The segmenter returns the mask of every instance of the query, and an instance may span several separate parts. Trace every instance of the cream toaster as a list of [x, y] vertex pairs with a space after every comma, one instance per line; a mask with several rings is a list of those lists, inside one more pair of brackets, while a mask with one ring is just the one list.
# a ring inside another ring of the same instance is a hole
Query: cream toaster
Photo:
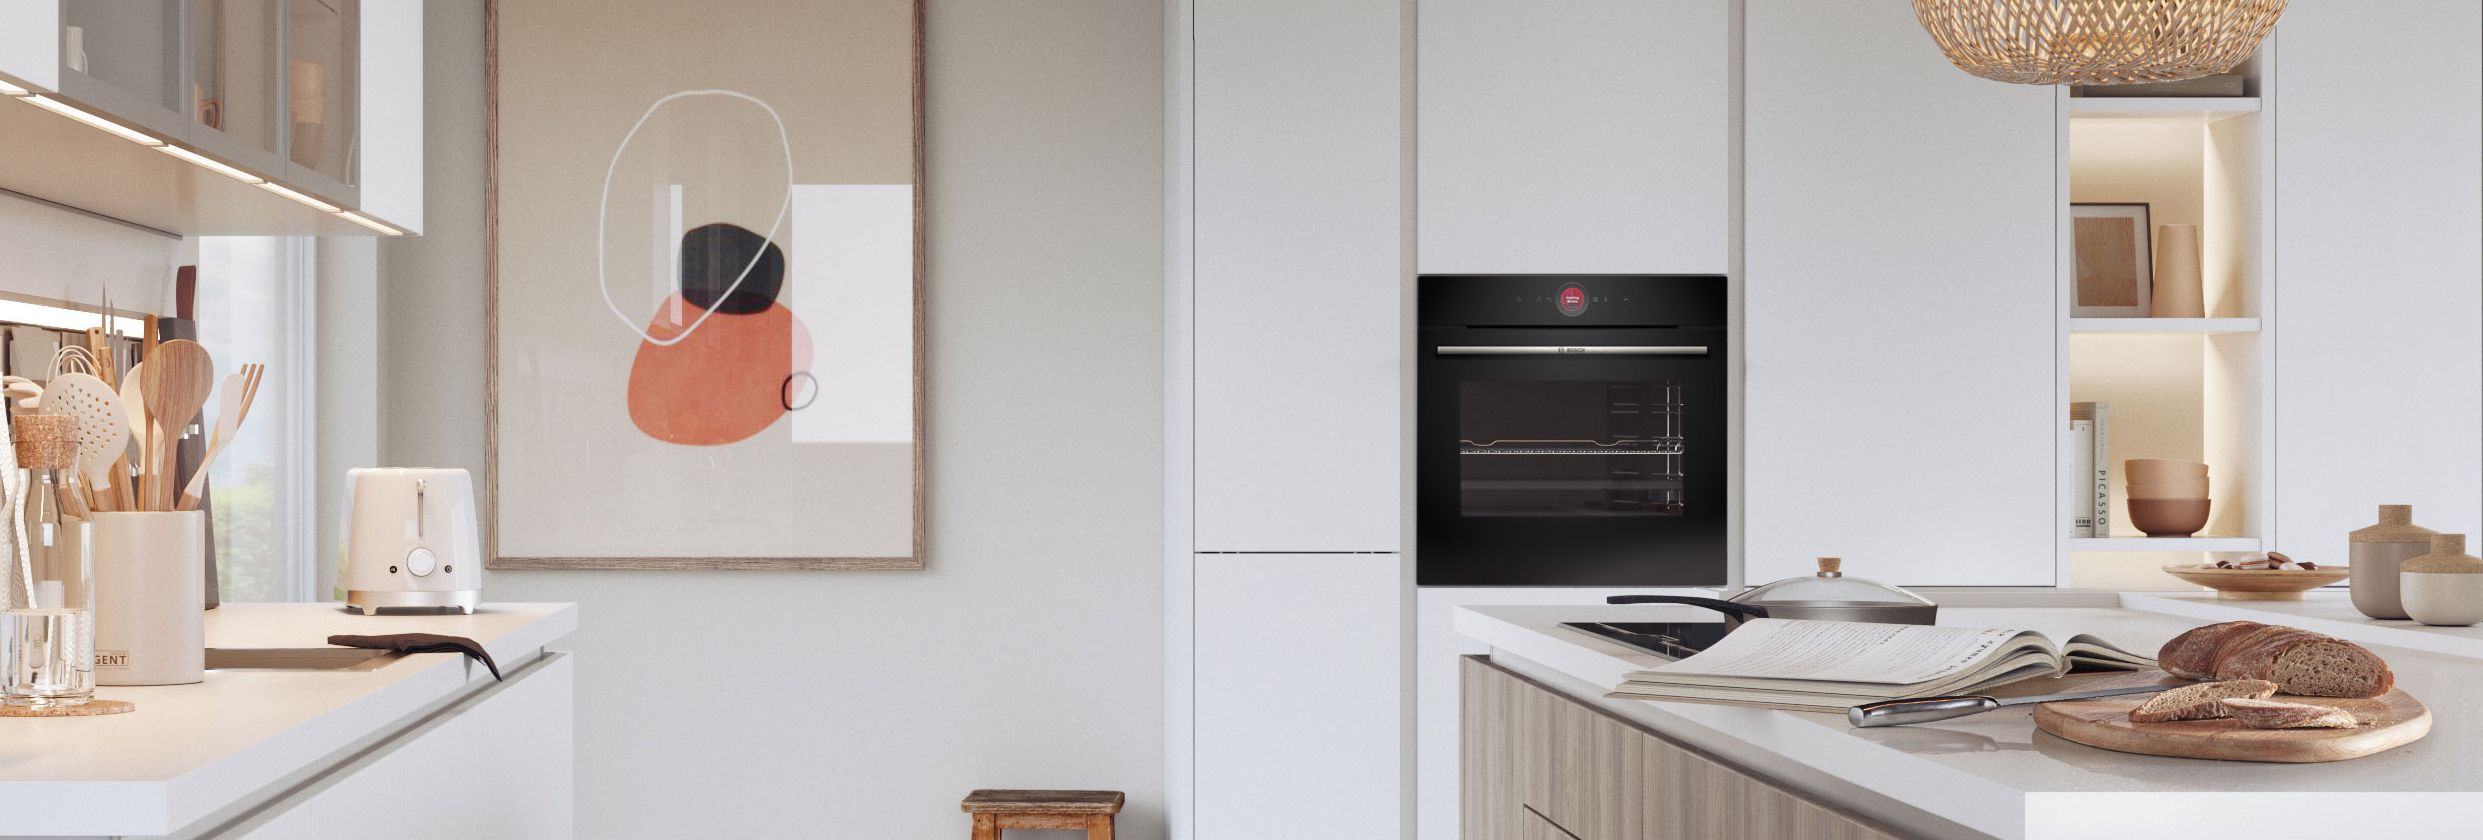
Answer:
[[348, 473], [338, 585], [347, 606], [369, 616], [384, 608], [445, 608], [471, 614], [479, 604], [483, 562], [480, 552], [475, 498], [471, 476], [466, 470], [450, 468], [356, 468]]

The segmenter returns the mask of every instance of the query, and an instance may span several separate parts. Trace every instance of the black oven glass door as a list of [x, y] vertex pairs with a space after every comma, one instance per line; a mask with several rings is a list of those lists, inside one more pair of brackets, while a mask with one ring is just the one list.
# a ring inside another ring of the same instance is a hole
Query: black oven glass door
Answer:
[[1724, 578], [1727, 507], [1724, 331], [1716, 328], [1445, 328], [1424, 330], [1417, 437], [1418, 584], [1460, 586], [1638, 586], [1720, 584]]
[[1545, 381], [1534, 380], [1462, 381], [1458, 392], [1458, 508], [1462, 517], [1682, 517], [1686, 511], [1685, 462], [1689, 442], [1684, 418], [1686, 386], [1678, 379]]

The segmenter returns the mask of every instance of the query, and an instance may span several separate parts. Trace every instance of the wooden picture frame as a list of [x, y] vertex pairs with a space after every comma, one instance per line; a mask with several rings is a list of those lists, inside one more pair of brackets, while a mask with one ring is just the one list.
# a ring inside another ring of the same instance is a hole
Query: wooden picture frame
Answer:
[[2150, 317], [2152, 302], [2152, 228], [2148, 203], [2073, 203], [2071, 207], [2073, 249], [2072, 318]]
[[[753, 19], [779, 20], [771, 15], [781, 12], [787, 16], [782, 20], [789, 21], [804, 15], [876, 15], [867, 21], [876, 27], [867, 31], [880, 38], [867, 45], [872, 51], [851, 49], [848, 43], [836, 56], [838, 60], [858, 52], [866, 52], [881, 59], [877, 69], [888, 72], [857, 73], [844, 77], [858, 87], [869, 86], [866, 94], [848, 94], [848, 99], [869, 99], [878, 108], [874, 112], [910, 111], [909, 139], [904, 140], [903, 153], [910, 157], [910, 173], [898, 174], [898, 178], [910, 177], [910, 184], [897, 184], [895, 178], [876, 180], [842, 180], [833, 175], [822, 179], [810, 173], [817, 171], [843, 171], [844, 161], [833, 161], [833, 165], [805, 169], [800, 175], [796, 174], [796, 159], [812, 151], [806, 147], [820, 132], [788, 129], [787, 125], [795, 110], [790, 107], [781, 109], [747, 95], [731, 94], [758, 104], [775, 121], [776, 137], [784, 137], [785, 187], [782, 209], [777, 211], [777, 225], [782, 226], [789, 216], [800, 216], [791, 212], [797, 204], [796, 191], [826, 189], [894, 189], [910, 187], [911, 243], [897, 243], [888, 238], [872, 240], [872, 246], [889, 254], [888, 261], [875, 265], [894, 266], [899, 254], [910, 253], [911, 275], [910, 301], [895, 293], [882, 294], [878, 300], [885, 305], [876, 311], [885, 312], [910, 307], [911, 317], [910, 355], [911, 375], [910, 423], [892, 416], [892, 409], [881, 406], [875, 417], [880, 421], [878, 427], [892, 436], [910, 425], [909, 438], [901, 442], [882, 437], [853, 440], [816, 438], [781, 444], [782, 448], [814, 452], [821, 448], [842, 445], [853, 447], [873, 447], [875, 463], [894, 464], [903, 463], [910, 479], [898, 487], [889, 477], [894, 474], [882, 470], [870, 492], [875, 505], [865, 506], [876, 510], [876, 503], [884, 501], [893, 506], [902, 497], [903, 504], [911, 509], [910, 521], [899, 523], [884, 517], [852, 516], [855, 523], [866, 523], [872, 539], [894, 550], [868, 551], [846, 551], [830, 548], [823, 550], [762, 550], [746, 542], [735, 542], [737, 532], [720, 526], [711, 539], [694, 540], [695, 535], [681, 535], [681, 542], [694, 542], [697, 550], [647, 551], [592, 549], [574, 551], [542, 549], [543, 538], [531, 537], [532, 547], [521, 547], [513, 551], [508, 526], [511, 521], [524, 521], [531, 527], [551, 527], [538, 525], [524, 514], [512, 516], [508, 505], [516, 496], [506, 478], [513, 474], [506, 470], [513, 450], [511, 436], [503, 427], [503, 413], [514, 390], [534, 384], [544, 378], [524, 372], [503, 370], [504, 354], [526, 341], [542, 341], [531, 325], [516, 325], [517, 335], [508, 334], [513, 323], [503, 317], [503, 305], [510, 303], [507, 293], [516, 288], [503, 285], [515, 279], [509, 275], [505, 264], [511, 255], [511, 243], [503, 241], [503, 229], [513, 216], [508, 195], [503, 193], [510, 187], [512, 171], [509, 167], [510, 145], [504, 137], [504, 106], [513, 106], [517, 113], [535, 114], [531, 109], [542, 107], [569, 107], [570, 102], [523, 101], [513, 102], [505, 89], [511, 78], [510, 54], [504, 53], [504, 6], [511, 5], [494, 0], [487, 0], [485, 9], [486, 19], [485, 45], [486, 55], [486, 181], [484, 261], [486, 293], [487, 368], [485, 386], [485, 512], [483, 530], [488, 569], [667, 569], [690, 570], [730, 569], [767, 570], [916, 570], [924, 567], [927, 531], [926, 458], [926, 328], [924, 300], [926, 241], [924, 136], [925, 132], [924, 83], [924, 3], [920, 0], [874, 0], [867, 2], [817, 4], [799, 0], [768, 0], [737, 5], [730, 13], [732, 17], [745, 21]], [[757, 249], [730, 285], [717, 292], [707, 290], [713, 296], [707, 304], [691, 303], [687, 306], [699, 317], [683, 319], [681, 301], [690, 299], [690, 293], [684, 291], [686, 281], [677, 280], [671, 297], [664, 301], [673, 308], [671, 327], [680, 331], [669, 335], [662, 315], [658, 315], [638, 333], [646, 342], [638, 344], [626, 385], [629, 420], [651, 440], [634, 440], [631, 445], [643, 448], [659, 448], [680, 442], [660, 436], [639, 418], [640, 400], [635, 390], [639, 385], [637, 365], [657, 346], [656, 342], [667, 339], [685, 345], [709, 314], [721, 314], [729, 311], [742, 287], [743, 279], [754, 275], [754, 267], [762, 265], [771, 247], [779, 251], [774, 263], [780, 270], [791, 257], [783, 256], [777, 228], [770, 228], [766, 238], [759, 240]], [[754, 87], [776, 86], [780, 89], [788, 83], [811, 86], [834, 86], [840, 77], [820, 68], [828, 62], [806, 63], [800, 55], [781, 52], [783, 60], [764, 65], [766, 71], [753, 70], [748, 62], [739, 63], [747, 75], [741, 79], [720, 78], [710, 79], [703, 73], [675, 73], [674, 76], [696, 76], [696, 81], [667, 77], [667, 81], [682, 88], [682, 93], [664, 96], [651, 105], [640, 99], [616, 125], [627, 127], [627, 117], [636, 115], [635, 107], [647, 107], [646, 116], [638, 118], [641, 126], [645, 125], [656, 109], [675, 96], [724, 92], [730, 93], [736, 83], [748, 84]], [[787, 430], [798, 424], [793, 414], [800, 409], [795, 406], [799, 377], [809, 377], [809, 388], [814, 400], [832, 386], [800, 365], [806, 347], [818, 330], [809, 330], [796, 318], [791, 321], [790, 341], [793, 375], [782, 380], [776, 392], [785, 409], [781, 419], [770, 419], [762, 434], [773, 434], [781, 431], [788, 435], [800, 435]], [[609, 53], [614, 63], [634, 67], [649, 60], [645, 52], [631, 52], [626, 45], [606, 43], [584, 45], [565, 56], [545, 55], [534, 58], [535, 62], [553, 62], [580, 55], [587, 56], [590, 61], [602, 61], [598, 53]], [[582, 3], [562, 4], [561, 14], [592, 14], [598, 16], [598, 25], [594, 29], [600, 37], [609, 39], [612, 33], [611, 21], [626, 18], [633, 11], [609, 4]], [[620, 168], [623, 151], [629, 147], [624, 139], [616, 149], [610, 139], [579, 140], [576, 145], [587, 152], [585, 156], [596, 157], [593, 150], [611, 147], [613, 159], [608, 169], [601, 160], [595, 164], [604, 171], [604, 191], [608, 201], [612, 193], [613, 169]], [[598, 315], [623, 313], [623, 306], [613, 302], [612, 288], [604, 285], [603, 266], [605, 250], [581, 258], [595, 271], [592, 278], [602, 293], [604, 301], [611, 306], [611, 313], [594, 313]], [[768, 311], [790, 308], [795, 286], [799, 283], [801, 263], [795, 261], [795, 270], [786, 272], [781, 284], [787, 300], [765, 300], [757, 303]], [[874, 194], [888, 200], [871, 206], [889, 211], [870, 218], [875, 222], [888, 222], [905, 214], [904, 199], [891, 191]], [[626, 488], [615, 494], [610, 486], [597, 482], [579, 485], [575, 491], [584, 496], [592, 496], [604, 501], [629, 501], [623, 494], [632, 492]], [[858, 27], [844, 26], [828, 28], [814, 26], [807, 28], [779, 23], [790, 32], [789, 38], [811, 37], [814, 43], [823, 36], [816, 34], [823, 31], [854, 32]], [[661, 33], [661, 39], [668, 50], [697, 54], [701, 45], [681, 43], [687, 36], [673, 30]], [[873, 393], [892, 394], [895, 379], [902, 378], [902, 369], [889, 362], [881, 366], [886, 375], [871, 381], [883, 389]], [[722, 450], [730, 447], [747, 445], [755, 447], [777, 445], [775, 441], [760, 441], [754, 436], [710, 445], [710, 441], [695, 441], [707, 449]], [[735, 25], [737, 44], [715, 44], [716, 52], [704, 54], [716, 55], [727, 49], [752, 49], [746, 26]], [[686, 276], [688, 260], [683, 254], [689, 247], [687, 240], [672, 240], [672, 260], [680, 266], [674, 270]], [[900, 334], [881, 329], [878, 334], [899, 336], [883, 343], [890, 349], [885, 357], [874, 357], [872, 361], [887, 362], [904, 342]], [[769, 504], [802, 504], [810, 500], [794, 495], [761, 493]], [[751, 492], [736, 481], [715, 482], [714, 492], [721, 497], [737, 492]], [[674, 231], [679, 231], [681, 210], [681, 188], [677, 183], [673, 188]], [[872, 153], [882, 155], [877, 160], [884, 163], [897, 148], [894, 142], [872, 147]], [[901, 55], [905, 66], [902, 79], [891, 74], [901, 71], [888, 70], [894, 62], [886, 60], [889, 55]], [[882, 138], [892, 135], [884, 121], [861, 130], [877, 130], [872, 136]], [[607, 107], [607, 112], [595, 114], [594, 125], [605, 126], [615, 125]], [[597, 218], [592, 223], [596, 230], [597, 248], [602, 249], [604, 218]], [[849, 112], [838, 112], [834, 118], [844, 121], [833, 124], [840, 129], [856, 121]], [[769, 521], [795, 526], [803, 525], [803, 517], [777, 517]], [[884, 272], [880, 285], [883, 290], [896, 288], [895, 282], [885, 278], [899, 276], [893, 272]], [[835, 505], [823, 503], [818, 507], [831, 520], [836, 514]], [[546, 397], [524, 405], [540, 415]], [[832, 141], [816, 144], [832, 148], [834, 154], [851, 154]], [[530, 4], [525, 11], [537, 15], [546, 15], [545, 6]], [[843, 312], [842, 297], [827, 295], [841, 303], [837, 308], [822, 307], [815, 311]], [[720, 509], [732, 511], [735, 502], [729, 499], [713, 503]], [[631, 522], [624, 513], [615, 513], [613, 523], [625, 526]], [[832, 378], [840, 375], [833, 366], [818, 369], [822, 375]], [[538, 35], [556, 28], [536, 25], [528, 31]], [[607, 412], [603, 420], [610, 426], [609, 413], [613, 405], [599, 404], [598, 409]], [[538, 475], [529, 475], [524, 482], [534, 486], [544, 480]], [[766, 73], [791, 74], [792, 81], [769, 77]], [[544, 459], [530, 455], [530, 463], [540, 469]], [[638, 129], [631, 126], [629, 133], [614, 135], [623, 138], [636, 136]], [[676, 407], [670, 411], [682, 416], [690, 416], [692, 412]], [[787, 238], [798, 239], [800, 232], [799, 222]], [[659, 492], [682, 493], [679, 487], [659, 488]], [[733, 339], [710, 337], [710, 346]], [[801, 100], [804, 94], [795, 93], [784, 96], [789, 100]], [[669, 0], [636, 0], [662, 6]], [[711, 524], [695, 521], [695, 517], [683, 516], [691, 525]], [[770, 533], [767, 538], [782, 541], [790, 538]], [[664, 15], [645, 15], [649, 21], [664, 19]], [[536, 311], [528, 310], [522, 317], [537, 318]], [[672, 523], [664, 523], [667, 537], [674, 536], [669, 527]], [[731, 72], [719, 71], [713, 76], [730, 77]], [[537, 41], [524, 45], [529, 49], [541, 46]], [[766, 289], [765, 294], [772, 296], [780, 293], [774, 289]], [[526, 283], [538, 282], [534, 275], [528, 275]], [[536, 84], [537, 93], [544, 92], [545, 85]], [[809, 119], [817, 121], [823, 118], [815, 112]], [[798, 474], [793, 469], [781, 470], [789, 475]], [[608, 208], [598, 208], [598, 212], [609, 215]], [[904, 40], [900, 43], [895, 40], [900, 31]], [[735, 412], [747, 403], [735, 403]], [[816, 480], [827, 481], [824, 471]], [[776, 149], [763, 150], [772, 157]], [[575, 384], [568, 380], [560, 380], [561, 384]], [[654, 249], [660, 252], [664, 246], [656, 245]], [[894, 530], [901, 526], [904, 531], [900, 534]], [[571, 68], [563, 66], [560, 71], [566, 72]], [[538, 287], [523, 287], [530, 292]], [[813, 35], [803, 36], [799, 32], [809, 32]], [[659, 237], [650, 242], [664, 242]], [[730, 318], [716, 323], [730, 323]], [[610, 341], [598, 339], [607, 346]], [[900, 103], [894, 97], [904, 97]], [[781, 337], [786, 330], [776, 334]]]

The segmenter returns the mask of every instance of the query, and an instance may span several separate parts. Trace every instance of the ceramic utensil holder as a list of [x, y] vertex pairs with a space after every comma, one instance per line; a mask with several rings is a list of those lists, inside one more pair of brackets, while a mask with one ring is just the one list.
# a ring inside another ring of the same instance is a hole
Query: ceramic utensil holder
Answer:
[[2400, 593], [2407, 614], [2421, 624], [2439, 626], [2468, 626], [2483, 622], [2483, 559], [2467, 554], [2465, 537], [2461, 534], [2438, 534], [2433, 537], [2430, 553], [2403, 561], [2400, 574]]
[[205, 517], [202, 511], [98, 512], [92, 514], [97, 590], [96, 623], [97, 680], [100, 684], [125, 686], [189, 684], [204, 680], [204, 577]]
[[2400, 620], [2409, 619], [2400, 594], [2400, 568], [2403, 561], [2429, 553], [2435, 531], [2411, 523], [2411, 505], [2380, 505], [2378, 523], [2349, 534], [2350, 599], [2356, 609], [2370, 618]]
[[2201, 270], [2199, 227], [2193, 224], [2166, 224], [2158, 227], [2152, 277], [2153, 295], [2150, 313], [2153, 317], [2177, 317], [2196, 318], [2205, 316]]

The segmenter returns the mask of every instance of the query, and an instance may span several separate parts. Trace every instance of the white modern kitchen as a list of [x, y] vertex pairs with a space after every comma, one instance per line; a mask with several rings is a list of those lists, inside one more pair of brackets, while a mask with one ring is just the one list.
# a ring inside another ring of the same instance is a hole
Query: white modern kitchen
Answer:
[[[2431, 537], [2483, 528], [2483, 294], [2483, 23], [2470, 3], [1529, 3], [1422, 2], [1190, 4], [1172, 10], [1168, 272], [1168, 791], [1176, 837], [1305, 836], [1298, 817], [1316, 809], [1324, 836], [1451, 838], [1873, 838], [2458, 835], [2483, 797], [2472, 709], [2483, 633], [2443, 606], [2426, 623], [2372, 599], [2430, 587]], [[2393, 670], [2393, 685], [2329, 687], [2365, 712], [2347, 729], [2251, 728], [2228, 714], [2158, 723], [2130, 713], [2166, 688], [2245, 674], [2155, 659], [2192, 629], [2242, 620], [2358, 645]], [[2039, 636], [2058, 657], [1991, 678], [1949, 638], [1893, 624]], [[2197, 59], [2183, 80], [2103, 69]], [[1907, 644], [1958, 658], [1902, 678]], [[1934, 712], [1844, 708], [1962, 696]], [[2084, 635], [2114, 650], [2099, 661], [2070, 649]]]
[[0, 782], [0, 837], [198, 840], [771, 837], [1003, 840], [2051, 840], [2468, 836], [2483, 805], [2483, 221], [2483, 6], [2469, 0], [735, 0], [0, 0]]

